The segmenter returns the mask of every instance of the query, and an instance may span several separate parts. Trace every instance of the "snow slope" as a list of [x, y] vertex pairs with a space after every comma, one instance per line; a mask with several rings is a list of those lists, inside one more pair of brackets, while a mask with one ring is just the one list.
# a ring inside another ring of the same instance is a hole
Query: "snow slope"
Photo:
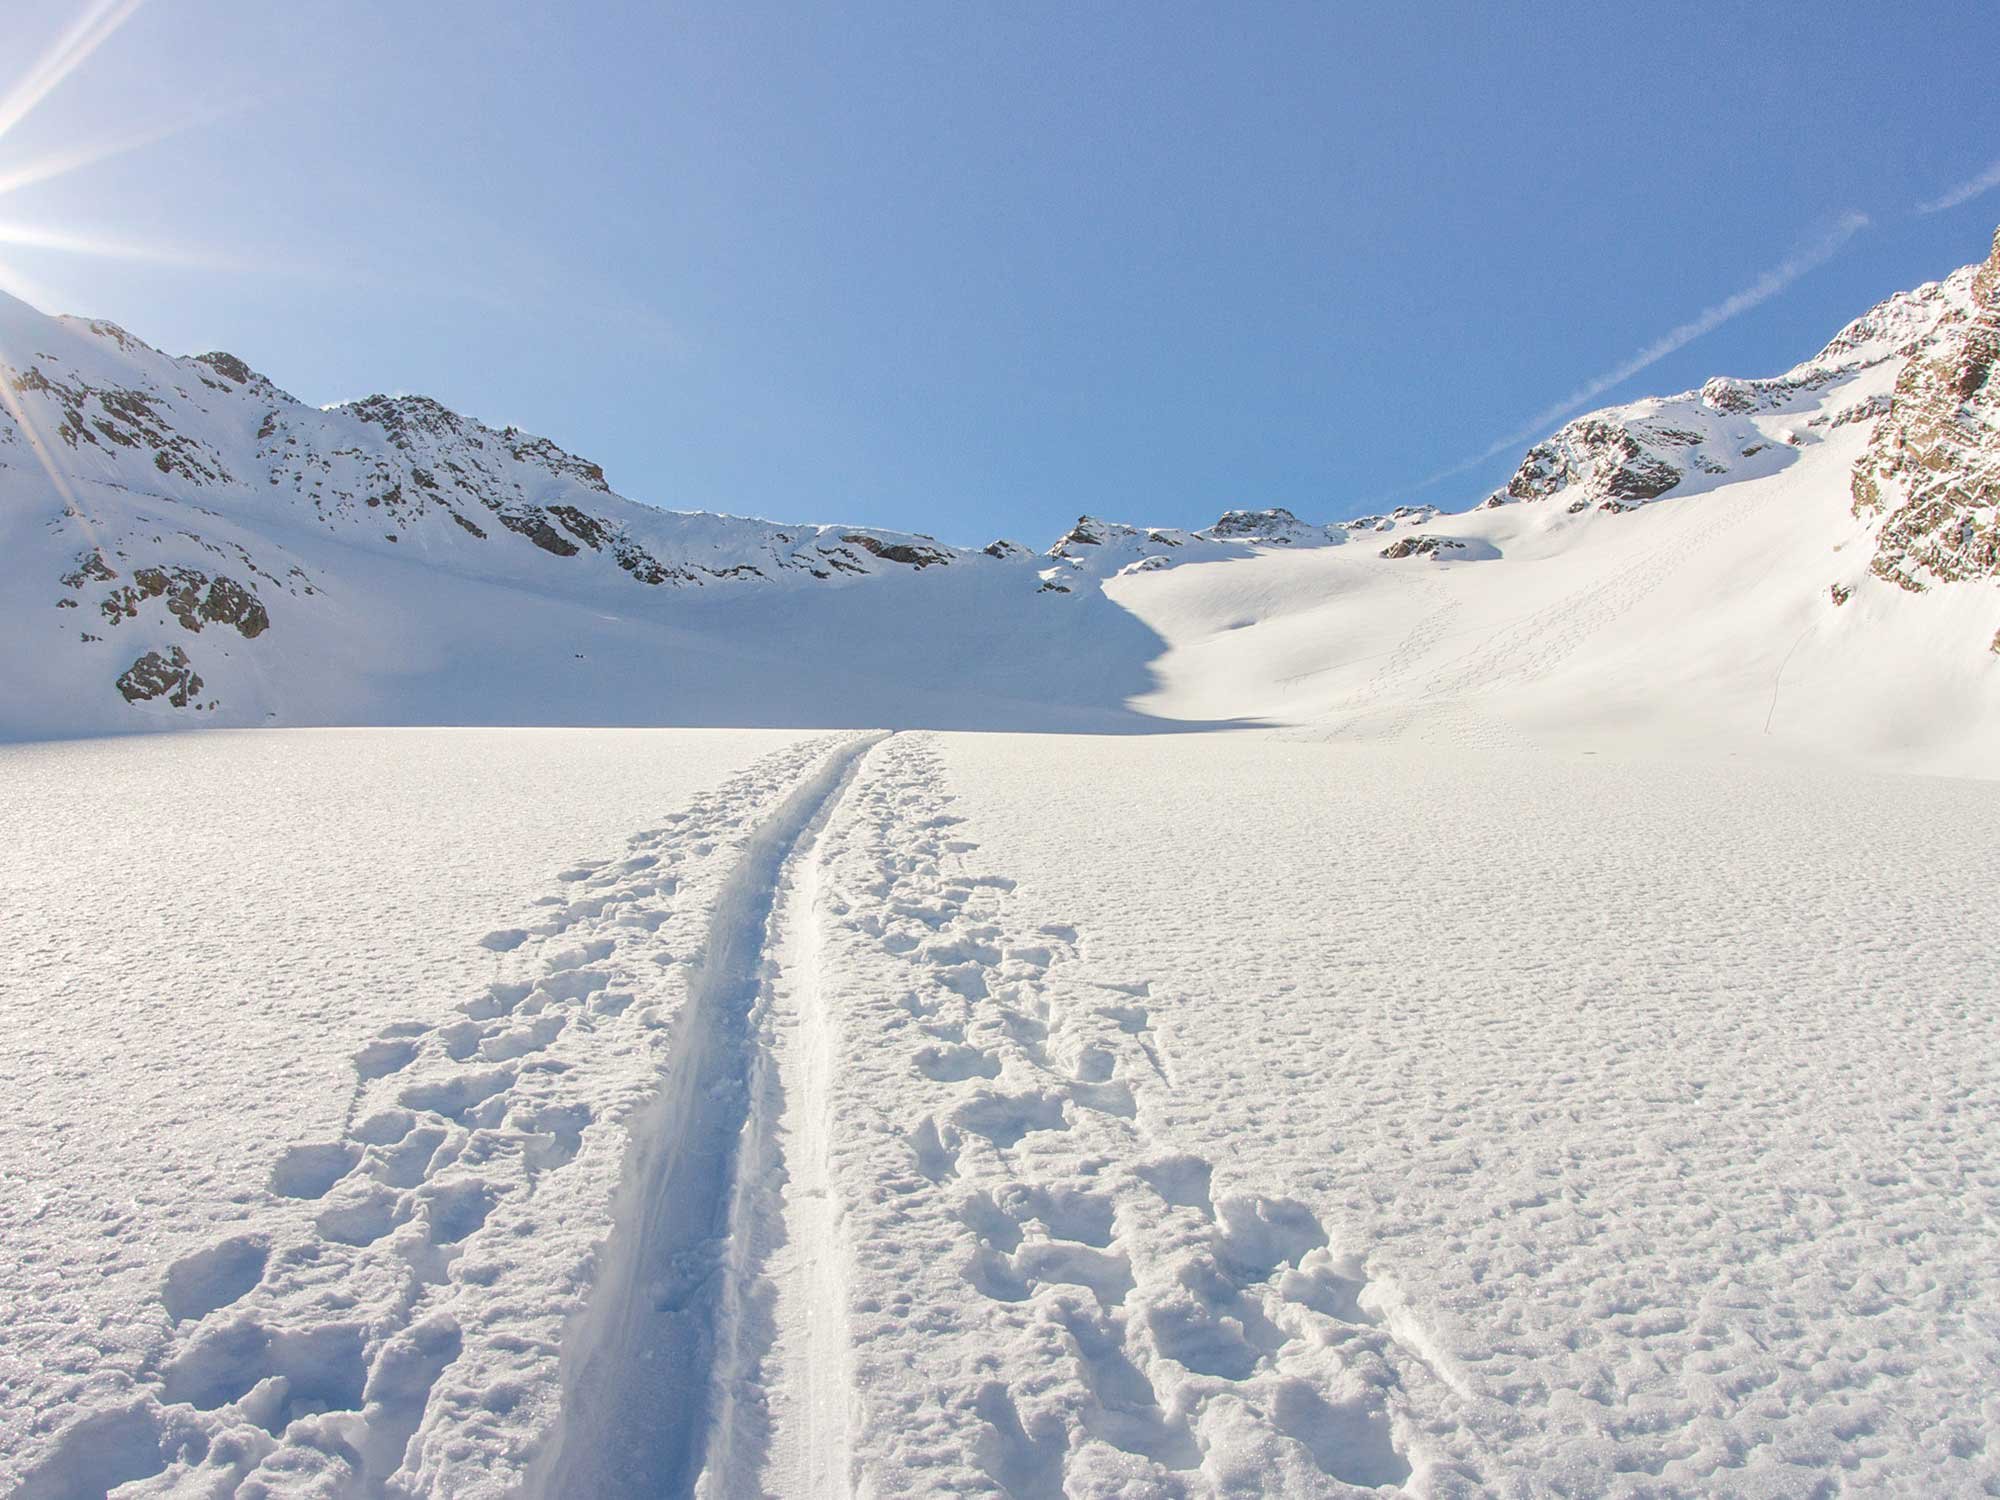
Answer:
[[1729, 380], [1582, 416], [1530, 450], [1509, 485], [1460, 515], [1420, 506], [1325, 527], [1280, 510], [1233, 511], [1199, 533], [1084, 518], [1044, 554], [1004, 541], [977, 552], [889, 532], [662, 511], [615, 496], [596, 467], [516, 428], [493, 430], [419, 397], [378, 397], [322, 411], [301, 405], [227, 354], [173, 360], [119, 330], [0, 302], [7, 413], [0, 415], [0, 612], [13, 640], [0, 733], [36, 737], [208, 724], [418, 723], [671, 724], [1150, 730], [1239, 721], [1293, 724], [1306, 733], [1469, 736], [1487, 743], [1684, 742], [1955, 774], [1987, 775], [2000, 718], [1991, 370], [2000, 342], [2000, 248], [1991, 260], [1882, 303], [1784, 376]]

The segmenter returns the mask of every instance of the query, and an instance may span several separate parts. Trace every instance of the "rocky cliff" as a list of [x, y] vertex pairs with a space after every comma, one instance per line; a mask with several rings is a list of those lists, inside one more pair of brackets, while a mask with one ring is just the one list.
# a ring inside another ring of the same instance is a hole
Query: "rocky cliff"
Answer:
[[2000, 382], [1993, 373], [2000, 356], [2000, 233], [1996, 233], [1992, 255], [1969, 277], [1968, 298], [1950, 307], [1912, 346], [1851, 478], [1855, 515], [1881, 521], [1870, 571], [1910, 591], [2000, 576]]

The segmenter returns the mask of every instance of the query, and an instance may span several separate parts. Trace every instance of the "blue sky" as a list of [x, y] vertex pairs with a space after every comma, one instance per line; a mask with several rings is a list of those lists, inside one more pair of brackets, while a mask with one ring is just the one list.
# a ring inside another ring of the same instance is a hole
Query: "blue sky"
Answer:
[[[972, 544], [1003, 534], [1044, 545], [1078, 512], [1198, 526], [1229, 505], [1284, 504], [1315, 520], [1417, 499], [1462, 508], [1505, 477], [1536, 418], [1691, 324], [1699, 331], [1591, 404], [1787, 367], [1877, 298], [1981, 256], [2000, 212], [2000, 13], [1989, 4], [1777, 7], [885, 4], [834, 7], [735, 0], [566, 7], [368, 0], [155, 0], [106, 3], [106, 38], [0, 138], [0, 274], [40, 304], [112, 318], [174, 352], [227, 348], [316, 403], [382, 390], [423, 392], [492, 422], [518, 422], [602, 463], [623, 494], [665, 505], [902, 527]], [[90, 6], [12, 0], [2, 92]], [[131, 148], [4, 191], [10, 174], [102, 144]]]

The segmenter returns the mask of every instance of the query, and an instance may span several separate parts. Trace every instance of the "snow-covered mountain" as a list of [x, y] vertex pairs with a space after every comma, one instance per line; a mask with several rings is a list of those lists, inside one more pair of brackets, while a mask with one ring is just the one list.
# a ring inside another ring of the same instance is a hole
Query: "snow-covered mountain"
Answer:
[[[1384, 683], [1351, 669], [1377, 649], [1422, 668], [1442, 609], [1469, 632], [1589, 594], [1659, 539], [1633, 511], [1723, 497], [1731, 529], [1774, 492], [1795, 493], [1789, 540], [1868, 556], [1865, 568], [1819, 564], [1809, 582], [1773, 565], [1725, 607], [1666, 588], [1662, 596], [1724, 628], [1707, 662], [1657, 663], [1662, 678], [1697, 679], [1767, 655], [1770, 606], [1832, 608], [1882, 587], [1900, 597], [1863, 605], [1875, 643], [1963, 677], [1959, 649], [1912, 648], [1915, 637], [1995, 639], [1997, 409], [1988, 376], [2000, 337], [2000, 247], [1991, 260], [1885, 301], [1854, 321], [1813, 358], [1774, 379], [1730, 379], [1581, 416], [1529, 450], [1509, 484], [1458, 516], [1425, 505], [1323, 526], [1278, 508], [1230, 511], [1204, 531], [1147, 529], [1086, 516], [1043, 553], [1005, 540], [976, 551], [862, 525], [799, 525], [657, 508], [620, 497], [597, 466], [517, 428], [494, 429], [419, 396], [376, 396], [324, 409], [304, 405], [231, 354], [169, 357], [109, 323], [52, 317], [0, 297], [0, 510], [14, 666], [0, 733], [44, 736], [184, 725], [388, 723], [925, 723], [977, 727], [1129, 728], [1191, 718], [1343, 723], [1374, 704], [1482, 697], [1505, 719], [1489, 679]], [[1302, 611], [1324, 615], [1310, 642], [1291, 639]], [[1991, 674], [1975, 684], [1980, 723], [1992, 705]], [[1473, 563], [1491, 574], [1476, 586], [1452, 581]], [[1231, 665], [1194, 684], [1193, 661]], [[1906, 596], [1928, 590], [1953, 596], [1942, 608]], [[1301, 702], [1306, 677], [1334, 690]]]

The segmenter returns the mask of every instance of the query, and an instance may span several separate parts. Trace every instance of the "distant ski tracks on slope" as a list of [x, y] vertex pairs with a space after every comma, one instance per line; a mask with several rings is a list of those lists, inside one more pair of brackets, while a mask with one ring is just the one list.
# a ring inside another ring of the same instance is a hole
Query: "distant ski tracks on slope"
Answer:
[[1469, 649], [1441, 658], [1435, 648], [1465, 632], [1451, 627], [1458, 605], [1447, 600], [1422, 616], [1374, 674], [1335, 711], [1345, 733], [1377, 738], [1429, 737], [1432, 730], [1491, 748], [1523, 748], [1523, 742], [1496, 719], [1471, 706], [1501, 684], [1529, 685], [1553, 675], [1581, 646], [1615, 628], [1634, 608], [1718, 538], [1742, 525], [1753, 512], [1743, 508], [1723, 511], [1712, 505], [1683, 510], [1671, 502], [1646, 507], [1630, 520], [1660, 528], [1663, 534], [1610, 576], [1579, 585], [1544, 606], [1491, 627]]
[[1198, 1497], [1262, 1473], [1275, 1494], [1332, 1494], [1411, 1478], [1414, 1449], [1399, 1406], [1410, 1383], [1439, 1379], [1403, 1304], [1302, 1202], [1249, 1190], [1151, 1124], [1176, 1071], [1150, 980], [1098, 971], [1076, 926], [1025, 910], [1011, 879], [978, 869], [930, 735], [878, 734], [810, 739], [764, 758], [612, 859], [566, 868], [539, 918], [483, 938], [509, 977], [459, 1006], [457, 1020], [391, 1025], [355, 1054], [356, 1097], [342, 1138], [287, 1146], [272, 1169], [269, 1211], [166, 1270], [162, 1293], [177, 1330], [140, 1399], [71, 1429], [21, 1492], [32, 1500], [136, 1480], [147, 1493], [417, 1495], [519, 1491], [531, 1497], [919, 1494], [946, 1487], [1032, 1497], [1081, 1492]]

